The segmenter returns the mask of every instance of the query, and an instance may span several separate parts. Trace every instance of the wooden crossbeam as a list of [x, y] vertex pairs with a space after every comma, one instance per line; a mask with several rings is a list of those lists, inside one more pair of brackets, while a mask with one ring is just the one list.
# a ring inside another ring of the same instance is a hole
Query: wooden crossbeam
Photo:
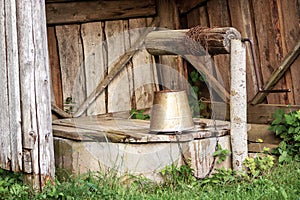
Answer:
[[138, 1], [134, 0], [126, 1], [119, 0], [115, 1], [106, 0], [96, 1], [70, 1], [52, 0], [48, 0], [46, 5], [47, 21], [48, 24], [60, 24], [73, 23], [86, 22], [121, 19], [152, 16], [156, 14], [155, 5], [155, 0], [142, 1]]

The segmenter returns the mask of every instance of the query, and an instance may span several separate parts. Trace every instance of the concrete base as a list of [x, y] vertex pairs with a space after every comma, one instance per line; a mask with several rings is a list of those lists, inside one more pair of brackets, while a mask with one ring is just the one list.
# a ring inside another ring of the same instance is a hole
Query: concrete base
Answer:
[[[185, 159], [190, 161], [196, 177], [202, 178], [208, 173], [213, 161], [213, 154], [215, 151], [216, 141], [216, 137], [199, 139], [185, 142], [175, 143], [166, 142], [154, 143], [115, 143], [107, 142], [85, 141], [77, 141], [56, 137], [54, 137], [55, 153], [55, 161], [56, 167], [66, 170], [71, 173], [76, 174], [81, 174], [90, 171], [99, 171], [106, 172], [110, 169], [116, 170], [121, 176], [129, 173], [135, 175], [141, 175], [156, 181], [161, 181], [160, 171], [172, 163], [181, 165], [183, 163], [182, 154], [184, 155]], [[230, 144], [230, 137], [227, 135], [219, 137], [219, 142], [223, 149], [231, 149]], [[224, 162], [219, 165], [217, 163], [214, 168], [218, 168], [222, 166], [226, 168], [231, 168], [231, 159], [229, 156]]]

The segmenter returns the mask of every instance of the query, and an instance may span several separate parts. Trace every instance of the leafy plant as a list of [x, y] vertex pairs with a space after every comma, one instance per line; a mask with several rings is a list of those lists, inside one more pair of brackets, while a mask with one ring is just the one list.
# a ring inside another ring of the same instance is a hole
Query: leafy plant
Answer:
[[284, 110], [280, 109], [282, 110], [275, 110], [275, 112], [273, 115], [274, 120], [272, 122], [269, 128], [269, 130], [270, 130], [274, 131], [276, 135], [280, 137], [282, 140], [279, 145], [279, 146], [275, 151], [275, 153], [279, 154], [279, 163], [292, 161], [294, 159], [298, 161], [300, 161], [300, 110], [291, 112], [286, 114], [285, 115]]
[[10, 199], [24, 199], [24, 196], [26, 196], [28, 192], [29, 187], [25, 185], [22, 185], [23, 176], [19, 173], [13, 173], [9, 171], [1, 169], [0, 170], [0, 199], [2, 199], [2, 197], [10, 197]]
[[217, 145], [218, 149], [213, 153], [213, 156], [218, 158], [217, 163], [219, 164], [226, 160], [227, 156], [231, 154], [231, 151], [227, 149], [223, 149], [221, 145], [219, 144]]
[[161, 174], [163, 178], [165, 184], [171, 186], [182, 185], [187, 185], [194, 186], [196, 183], [197, 185], [197, 180], [193, 175], [193, 169], [189, 166], [191, 165], [186, 165], [176, 166], [175, 164], [171, 164], [173, 165], [167, 166], [161, 171]]
[[198, 81], [205, 82], [206, 79], [205, 76], [201, 75], [198, 71], [194, 70], [192, 72], [191, 70], [190, 77], [191, 81], [194, 83], [196, 83]]
[[205, 82], [205, 76], [201, 75], [198, 71], [194, 70], [190, 72], [189, 77], [189, 82], [191, 86], [191, 89], [190, 94], [191, 94], [188, 99], [189, 101], [189, 105], [191, 109], [192, 113], [194, 117], [209, 117], [207, 116], [203, 116], [199, 113], [207, 108], [207, 105], [203, 103], [203, 102], [199, 96], [201, 93], [199, 86], [199, 82]]
[[68, 114], [72, 114], [74, 111], [74, 104], [76, 103], [72, 97], [72, 96], [68, 97], [67, 97], [64, 104], [65, 109], [64, 107], [65, 112], [70, 113]]
[[201, 181], [201, 185], [204, 185], [208, 183], [219, 184], [223, 184], [230, 183], [236, 181], [236, 173], [235, 171], [231, 169], [227, 169], [223, 167], [222, 167], [218, 169], [215, 169], [216, 173], [215, 173], [211, 176], [210, 177], [206, 177], [205, 179]]
[[275, 160], [274, 156], [268, 155], [259, 155], [253, 158], [251, 157], [247, 157], [244, 161], [243, 164], [246, 169], [246, 177], [249, 178], [255, 178], [262, 175], [268, 174], [274, 165], [274, 160]]
[[144, 114], [145, 110], [141, 109], [143, 110], [137, 110], [133, 108], [132, 108], [130, 112], [130, 115], [132, 119], [135, 119], [146, 120], [150, 119], [150, 116], [148, 114]]

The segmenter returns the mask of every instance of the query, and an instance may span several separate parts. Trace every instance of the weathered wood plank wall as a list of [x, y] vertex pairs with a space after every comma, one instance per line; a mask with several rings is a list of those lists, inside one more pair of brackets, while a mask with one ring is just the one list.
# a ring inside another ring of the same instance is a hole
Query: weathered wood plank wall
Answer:
[[[92, 91], [97, 87], [99, 83], [110, 71], [110, 66], [132, 46], [144, 30], [152, 22], [153, 18], [135, 18], [135, 19], [104, 21], [64, 25], [48, 26], [48, 40], [50, 42], [49, 48], [56, 48], [56, 51], [49, 50], [50, 58], [57, 61], [50, 62], [52, 70], [54, 91], [56, 99], [63, 101], [64, 107], [59, 104], [56, 105], [66, 110], [70, 108], [66, 103], [67, 97], [72, 97], [73, 102], [72, 104], [74, 112]], [[146, 50], [140, 49], [126, 66], [112, 81], [106, 89], [88, 109], [86, 114], [91, 115], [102, 114], [108, 112], [113, 112], [129, 110], [134, 107], [140, 109], [150, 107], [153, 97], [153, 93], [158, 90], [157, 79], [157, 74], [155, 66], [155, 59]], [[60, 66], [61, 80], [56, 74], [57, 62]], [[62, 94], [59, 92], [62, 87]], [[60, 95], [64, 96], [60, 99]], [[55, 43], [59, 44], [56, 47]]]
[[[55, 0], [47, 0], [48, 32], [50, 52], [54, 90], [57, 103], [60, 108], [67, 97], [72, 96], [75, 103], [74, 111], [97, 85], [99, 81], [108, 73], [110, 64], [126, 51], [132, 44], [139, 33], [131, 30], [140, 27], [145, 27], [153, 19], [146, 16], [161, 16], [160, 27], [173, 29], [184, 28], [190, 28], [197, 25], [212, 27], [219, 26], [231, 26], [240, 31], [243, 37], [253, 39], [263, 83], [267, 81], [273, 71], [277, 68], [284, 57], [293, 47], [300, 35], [297, 23], [299, 19], [299, 6], [296, 0], [288, 1], [271, 1], [229, 0], [225, 1], [215, 0], [208, 1], [202, 0], [185, 1], [165, 0], [155, 1], [151, 0], [140, 3], [136, 1], [122, 1], [121, 7], [116, 8], [122, 14], [112, 15], [115, 11], [111, 5], [111, 1], [104, 2], [108, 4], [106, 11], [111, 15], [103, 16], [100, 11], [97, 15], [89, 17], [88, 13], [79, 13], [75, 21], [71, 16], [75, 13], [66, 12], [63, 17], [59, 18], [61, 12], [55, 13], [56, 9], [60, 10], [72, 4], [76, 10], [83, 2], [65, 0], [59, 3]], [[146, 87], [146, 82], [159, 82], [163, 85], [168, 85], [174, 88], [187, 88], [177, 81], [177, 77], [165, 72], [158, 67], [158, 75], [156, 70], [154, 57], [141, 50], [127, 65], [124, 69], [99, 97], [87, 112], [89, 115], [137, 108], [150, 107], [153, 93], [158, 87], [153, 84]], [[300, 62], [298, 58], [287, 72], [282, 80], [277, 84], [277, 88], [289, 88], [293, 91], [287, 94], [283, 93], [269, 94], [264, 103], [277, 104], [300, 104], [300, 99], [299, 95], [300, 85], [298, 78], [300, 71], [297, 67]], [[215, 65], [215, 75], [223, 84], [229, 93], [229, 55], [218, 55], [213, 57]], [[247, 84], [248, 102], [257, 94], [258, 88], [249, 46], [247, 46]], [[183, 76], [187, 77], [187, 64], [176, 56], [161, 56], [157, 61], [175, 69]], [[102, 1], [88, 1], [84, 10], [91, 9], [91, 5], [100, 6]], [[140, 72], [136, 66], [147, 65], [147, 71]], [[53, 69], [60, 65], [61, 81], [57, 71]], [[129, 5], [131, 9], [124, 15], [124, 11]], [[261, 10], [263, 6], [269, 8], [266, 12]], [[66, 25], [59, 25], [62, 23], [74, 23]], [[149, 7], [144, 11], [145, 5]]]
[[[286, 1], [282, 0], [273, 1], [273, 0], [266, 1], [262, 0], [255, 1], [245, 0], [232, 0], [222, 1], [218, 0], [202, 1], [198, 0], [199, 4], [195, 3], [189, 6], [198, 5], [192, 8], [187, 5], [181, 7], [181, 18], [185, 18], [186, 24], [182, 24], [182, 27], [185, 28], [197, 25], [213, 27], [214, 26], [232, 26], [242, 33], [242, 37], [253, 39], [256, 48], [257, 60], [264, 84], [267, 82], [273, 71], [277, 69], [284, 58], [294, 47], [299, 40], [300, 36], [299, 22], [300, 18], [300, 6], [297, 0]], [[300, 62], [299, 56], [291, 66], [284, 76], [278, 83], [274, 89], [282, 89], [289, 88], [293, 91], [290, 93], [277, 93], [268, 95], [265, 102], [272, 104], [300, 104], [299, 86]], [[248, 46], [247, 51], [247, 85], [248, 101], [251, 101], [257, 91], [256, 80], [253, 63], [251, 58], [250, 50]], [[227, 89], [228, 87], [228, 78], [227, 73], [229, 65], [224, 55], [213, 58], [220, 73]]]
[[[111, 71], [110, 66], [132, 46], [147, 26], [149, 26], [153, 18], [148, 16], [152, 16], [156, 14], [156, 5], [154, 0], [142, 1], [64, 1], [47, 0], [46, 4], [48, 31], [49, 52], [51, 60], [52, 78], [54, 94], [57, 106], [65, 110], [70, 111], [70, 105], [66, 105], [66, 100], [72, 97], [71, 108], [71, 112], [75, 111], [97, 86], [100, 81]], [[153, 93], [158, 90], [158, 76], [156, 70], [154, 57], [149, 54], [146, 50], [140, 49], [121, 72], [115, 77], [105, 90], [90, 107], [85, 114], [91, 115], [128, 110], [135, 108], [141, 109], [150, 107], [153, 97]], [[175, 0], [173, 4], [175, 7]]]
[[0, 161], [0, 167], [8, 170], [17, 171], [23, 171], [25, 174], [25, 179], [35, 187], [39, 189], [44, 187], [47, 181], [54, 178], [54, 155], [52, 131], [51, 121], [50, 90], [50, 78], [47, 42], [45, 2], [41, 1], [22, 1], [8, 0], [0, 2], [0, 30], [1, 40], [0, 59], [1, 63], [0, 78], [1, 91], [0, 98], [0, 142], [1, 146]]

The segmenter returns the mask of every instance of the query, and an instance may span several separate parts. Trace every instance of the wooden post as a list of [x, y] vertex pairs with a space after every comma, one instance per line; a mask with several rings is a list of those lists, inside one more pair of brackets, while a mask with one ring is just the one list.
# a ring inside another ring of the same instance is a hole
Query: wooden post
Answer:
[[54, 178], [54, 156], [53, 139], [51, 122], [50, 79], [47, 42], [46, 20], [45, 7], [45, 1], [41, 0], [25, 0], [23, 1], [16, 1], [17, 7], [17, 25], [18, 39], [19, 61], [20, 80], [22, 105], [21, 107], [22, 111], [23, 157], [23, 170], [25, 173], [25, 181], [30, 182], [36, 189], [41, 189], [45, 186], [46, 181]]
[[0, 75], [0, 91], [1, 89], [0, 98], [0, 142], [1, 146], [0, 159], [0, 167], [9, 170], [18, 171], [22, 170], [22, 155], [21, 122], [20, 100], [19, 81], [18, 51], [16, 17], [16, 4], [15, 0], [8, 0], [6, 1], [1, 1], [0, 6], [0, 34], [1, 38], [0, 43], [1, 48], [0, 51], [0, 60], [1, 64]]
[[248, 153], [247, 140], [247, 115], [246, 80], [246, 53], [245, 46], [240, 40], [233, 39], [231, 42], [231, 56], [230, 63], [231, 67], [230, 104], [230, 116], [231, 126], [230, 130], [231, 134], [232, 154], [233, 169], [238, 171], [242, 171], [242, 164], [246, 157]]

